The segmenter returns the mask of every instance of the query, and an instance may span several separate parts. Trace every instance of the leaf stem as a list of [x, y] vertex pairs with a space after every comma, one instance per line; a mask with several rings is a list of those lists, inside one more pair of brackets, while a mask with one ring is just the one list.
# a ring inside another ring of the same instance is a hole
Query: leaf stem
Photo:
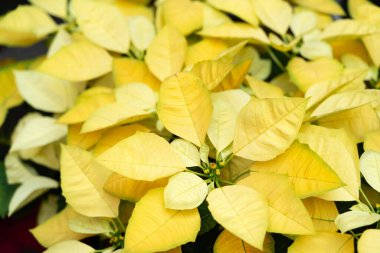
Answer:
[[353, 231], [349, 230], [349, 231], [353, 236], [355, 239], [359, 240], [358, 234], [357, 236]]
[[126, 228], [123, 223], [120, 219], [119, 217], [115, 217], [117, 218], [113, 218], [113, 219], [119, 230], [119, 231], [124, 232], [125, 232]]
[[234, 182], [234, 183], [240, 178], [245, 175], [250, 173], [250, 170], [247, 170], [238, 175], [234, 178], [233, 177], [232, 182]]
[[369, 208], [370, 208], [372, 212], [376, 213], [376, 212], [373, 207], [371, 203], [364, 192], [360, 186], [359, 190], [361, 194], [369, 206]]
[[268, 53], [271, 58], [275, 63], [282, 71], [286, 72], [286, 70], [282, 63], [281, 62], [277, 57], [271, 48], [267, 46], [266, 49]]
[[193, 173], [193, 174], [204, 177], [208, 177], [209, 176], [203, 173], [196, 172], [191, 170], [187, 170], [187, 172]]

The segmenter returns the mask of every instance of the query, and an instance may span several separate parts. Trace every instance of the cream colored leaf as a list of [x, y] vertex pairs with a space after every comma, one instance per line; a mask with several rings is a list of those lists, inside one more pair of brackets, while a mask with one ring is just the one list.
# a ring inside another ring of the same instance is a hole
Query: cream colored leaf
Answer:
[[211, 60], [207, 61], [202, 61], [195, 64], [191, 70], [191, 72], [198, 76], [208, 88], [208, 90], [212, 90], [220, 84], [227, 76], [230, 73], [234, 66], [231, 64], [226, 63], [220, 60]]
[[125, 53], [128, 52], [130, 43], [128, 22], [120, 10], [116, 7], [103, 1], [81, 0], [73, 0], [70, 4], [70, 9], [84, 35], [96, 44], [109, 50], [121, 53]]
[[313, 12], [309, 11], [300, 11], [302, 12], [295, 13], [292, 18], [290, 26], [290, 28], [292, 32], [295, 36], [301, 36], [313, 30], [317, 25], [317, 17]]
[[161, 86], [157, 108], [157, 112], [160, 120], [167, 129], [174, 134], [199, 146], [204, 142], [211, 117], [212, 110], [212, 106], [209, 92], [202, 82], [198, 77], [191, 73], [182, 72], [165, 80]]
[[136, 180], [126, 177], [120, 175], [114, 172], [107, 180], [104, 186], [105, 190], [113, 195], [130, 202], [137, 202], [150, 190], [155, 188], [162, 187], [166, 186], [168, 182], [168, 178], [163, 178], [152, 181], [148, 181]]
[[290, 1], [304, 7], [305, 7], [321, 13], [336, 15], [342, 16], [346, 15], [343, 9], [339, 4], [339, 3], [334, 0], [292, 0]]
[[201, 162], [200, 161], [200, 155], [197, 147], [193, 144], [183, 139], [178, 138], [171, 142], [170, 144], [174, 149], [174, 150], [179, 156], [182, 160], [183, 164], [187, 167], [189, 167], [200, 166]]
[[346, 233], [347, 231], [366, 226], [370, 225], [380, 220], [380, 214], [374, 213], [369, 213], [362, 211], [350, 211], [343, 213], [338, 215], [338, 216], [335, 221], [335, 222], [341, 233]]
[[180, 71], [184, 63], [186, 54], [187, 43], [185, 38], [177, 29], [172, 26], [166, 26], [161, 30], [160, 30], [148, 48], [145, 59], [147, 65], [150, 70], [156, 77], [162, 81], [166, 78]]
[[299, 98], [287, 98], [258, 99], [252, 98], [250, 102], [241, 110], [237, 121], [233, 146], [233, 150], [236, 155], [249, 159], [259, 161], [269, 160], [277, 156], [285, 151], [295, 139], [303, 120], [306, 104], [306, 100]]
[[130, 84], [120, 87], [115, 90], [116, 100], [117, 102], [122, 103], [127, 107], [134, 107], [145, 110], [154, 110], [156, 106], [157, 98], [156, 94], [154, 92], [150, 87], [143, 83], [130, 83]]
[[262, 81], [251, 76], [247, 75], [245, 78], [245, 80], [248, 84], [252, 91], [253, 95], [257, 97], [258, 98], [269, 98], [282, 97], [283, 95], [283, 91], [278, 87], [269, 83]]
[[30, 158], [30, 160], [37, 164], [39, 164], [53, 170], [59, 170], [59, 147], [57, 142], [54, 142], [43, 147], [39, 150], [37, 154]]
[[271, 73], [272, 65], [272, 61], [267, 59], [256, 59], [258, 60], [253, 60], [251, 65], [249, 69], [249, 73], [251, 76], [256, 78], [260, 80], [264, 80], [268, 78]]
[[68, 205], [61, 211], [43, 223], [36, 227], [30, 230], [33, 235], [40, 244], [45, 247], [49, 247], [57, 243], [68, 240], [80, 240], [89, 236], [85, 234], [79, 234], [72, 231], [69, 227], [69, 221], [78, 217], [84, 217], [73, 210], [75, 209]]
[[37, 70], [65, 80], [76, 82], [85, 81], [99, 77], [110, 72], [112, 67], [112, 59], [107, 51], [87, 41], [79, 41], [63, 47], [53, 55], [42, 62], [42, 63]]
[[205, 27], [197, 34], [207, 37], [221, 38], [228, 39], [248, 39], [252, 42], [260, 44], [269, 44], [269, 40], [266, 34], [261, 28], [257, 28], [249, 25], [245, 23], [241, 23], [235, 22], [237, 23], [225, 23], [217, 26], [211, 27]]
[[170, 177], [168, 184], [165, 188], [164, 193], [165, 207], [171, 209], [181, 210], [197, 208], [204, 200], [208, 194], [208, 190], [207, 183], [203, 179], [196, 175], [192, 173], [188, 172], [181, 172], [177, 174]]
[[37, 173], [33, 168], [22, 162], [19, 156], [16, 152], [9, 152], [5, 157], [4, 163], [6, 168], [5, 172], [7, 177], [7, 181], [9, 184], [13, 184], [22, 183], [26, 181], [30, 178], [36, 175], [37, 175]]
[[338, 229], [334, 222], [339, 213], [333, 201], [328, 201], [317, 198], [311, 197], [313, 198], [307, 198], [302, 200], [304, 205], [308, 211], [310, 216], [312, 220], [316, 231], [321, 232], [336, 232]]
[[250, 171], [266, 172], [270, 172], [287, 175], [297, 195], [301, 198], [318, 195], [337, 188], [341, 187], [343, 183], [333, 170], [315, 153], [310, 149], [308, 145], [302, 144], [297, 141], [295, 141], [284, 153], [269, 161], [253, 163], [250, 167]]
[[62, 194], [66, 199], [67, 203], [71, 205], [77, 212], [90, 217], [95, 217], [99, 216], [106, 217], [116, 217], [118, 214], [119, 199], [112, 196], [103, 190], [103, 186], [111, 172], [96, 162], [93, 158], [91, 154], [86, 151], [76, 147], [62, 145], [61, 162], [61, 182]]
[[282, 0], [257, 0], [253, 1], [254, 10], [259, 19], [264, 25], [268, 27], [272, 30], [281, 35], [284, 35], [288, 29], [292, 19], [292, 9], [291, 5], [287, 2]]
[[25, 124], [19, 131], [17, 135], [12, 142], [11, 151], [34, 148], [35, 147], [39, 147], [51, 143], [64, 137], [67, 133], [67, 129], [66, 125], [56, 124], [55, 119], [47, 116], [38, 115], [37, 117], [31, 118]]
[[265, 196], [268, 201], [269, 210], [268, 215], [268, 227], [267, 231], [270, 232], [288, 234], [310, 234], [314, 233], [314, 227], [311, 219], [306, 209], [301, 201], [296, 194], [287, 177], [288, 176], [269, 173], [261, 173], [251, 172], [249, 176], [238, 182], [239, 185], [243, 185], [251, 188]]
[[233, 0], [208, 0], [206, 1], [214, 7], [223, 11], [228, 12], [235, 15], [245, 21], [254, 26], [258, 26], [259, 23], [256, 14], [255, 9], [254, 2], [249, 0], [245, 0], [239, 1], [239, 5]]
[[314, 60], [325, 57], [328, 58], [332, 58], [333, 54], [331, 46], [326, 42], [322, 41], [308, 41], [303, 44], [300, 49], [300, 54], [304, 57], [310, 60]]
[[208, 207], [214, 219], [225, 228], [238, 237], [245, 241], [249, 244], [261, 250], [263, 249], [263, 244], [266, 230], [268, 225], [267, 221], [268, 217], [268, 205], [263, 196], [254, 190], [245, 186], [235, 185], [230, 186], [225, 186], [214, 190], [207, 196]]
[[378, 253], [379, 251], [378, 243], [380, 239], [380, 230], [378, 229], [368, 229], [363, 232], [363, 233], [358, 241], [358, 243], [357, 248], [359, 253]]
[[230, 17], [226, 14], [216, 9], [208, 4], [203, 4], [203, 27], [210, 27], [219, 25], [225, 23], [231, 23], [232, 21]]
[[364, 140], [364, 150], [367, 151], [373, 151], [380, 152], [380, 130], [377, 130], [366, 134]]
[[58, 210], [58, 197], [57, 195], [49, 194], [48, 196], [41, 201], [38, 212], [37, 217], [37, 225], [40, 225], [46, 221], [50, 218], [57, 214]]
[[99, 156], [98, 156], [97, 161], [109, 169], [122, 175], [137, 180], [154, 181], [154, 180], [172, 175], [185, 169], [180, 157], [175, 152], [168, 142], [160, 136], [150, 133], [137, 132], [135, 135], [121, 141]]
[[352, 236], [347, 234], [331, 233], [325, 232], [321, 232], [314, 235], [306, 235], [297, 237], [292, 245], [288, 249], [288, 253], [307, 253], [311, 252], [316, 253], [327, 253], [325, 252], [334, 253], [350, 253], [354, 252], [354, 240]]
[[[70, 34], [62, 27], [61, 27], [56, 34], [48, 49], [47, 56], [50, 57], [60, 50], [63, 47], [71, 44], [72, 42], [73, 44], [73, 40]], [[53, 2], [51, 1], [47, 0], [50, 2]], [[64, 0], [65, 2], [67, 1], [65, 0]]]
[[142, 51], [146, 50], [154, 38], [155, 36], [155, 29], [153, 23], [147, 18], [143, 16], [134, 16], [129, 19], [129, 31], [131, 39], [131, 41], [135, 47], [141, 51]]
[[150, 191], [137, 203], [135, 208], [129, 221], [125, 236], [125, 245], [124, 252], [129, 253], [155, 252], [168, 250], [176, 247], [191, 241], [195, 241], [197, 233], [200, 229], [200, 216], [197, 209], [187, 210], [174, 210], [166, 209], [164, 205], [164, 188], [158, 188]]
[[365, 151], [360, 158], [360, 170], [362, 174], [370, 186], [377, 191], [380, 192], [380, 153], [375, 151]]
[[95, 251], [95, 249], [79, 241], [71, 240], [67, 240], [69, 241], [63, 241], [53, 245], [43, 252], [44, 253], [64, 253], [69, 251], [75, 253], [87, 253]]
[[43, 9], [48, 12], [48, 13], [61, 18], [66, 18], [67, 16], [67, 0], [57, 0], [53, 1], [49, 0], [29, 0], [32, 4], [37, 6]]
[[231, 89], [233, 90], [229, 90], [218, 92], [212, 92], [211, 97], [212, 101], [221, 101], [229, 104], [230, 107], [234, 110], [236, 114], [239, 114], [243, 107], [247, 105], [251, 98], [247, 93], [240, 89]]
[[48, 16], [45, 12], [38, 8], [33, 6], [20, 5], [17, 9], [9, 12], [0, 20], [0, 45], [13, 46], [28, 46], [36, 42], [45, 37], [50, 33], [54, 32], [58, 27], [52, 18]]
[[32, 201], [44, 193], [49, 189], [58, 188], [58, 182], [50, 178], [41, 176], [32, 176], [23, 182], [16, 190], [12, 196], [11, 200], [9, 204], [9, 208], [8, 215], [12, 215], [13, 213]]
[[71, 230], [77, 233], [86, 234], [107, 234], [107, 235], [113, 231], [112, 226], [111, 228], [110, 223], [113, 221], [109, 218], [99, 217], [92, 217], [80, 216], [69, 220], [68, 224]]
[[325, 40], [344, 39], [355, 39], [360, 38], [364, 36], [369, 35], [380, 33], [380, 29], [376, 26], [355, 20], [347, 19], [341, 19], [343, 20], [338, 20], [332, 23], [326, 27], [323, 31], [321, 35], [321, 39]]

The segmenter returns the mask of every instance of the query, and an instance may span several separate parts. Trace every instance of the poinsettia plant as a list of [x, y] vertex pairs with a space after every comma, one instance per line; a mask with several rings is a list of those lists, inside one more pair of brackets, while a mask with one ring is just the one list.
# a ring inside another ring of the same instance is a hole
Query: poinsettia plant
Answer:
[[[280, 234], [292, 241], [287, 252], [355, 252], [354, 241], [360, 253], [375, 252], [380, 235], [380, 95], [378, 80], [380, 29], [380, 8], [365, 0], [350, 0], [348, 4], [350, 19], [339, 4], [332, 0], [315, 1], [251, 0], [209, 0], [205, 1], [173, 0], [148, 1], [144, 0], [30, 0], [31, 5], [18, 7], [0, 19], [0, 45], [23, 48], [46, 38], [48, 46], [47, 54], [37, 59], [6, 65], [0, 69], [0, 122], [3, 123], [11, 109], [25, 102], [34, 110], [19, 119], [9, 140], [10, 146], [4, 162], [7, 184], [18, 184], [13, 194], [9, 190], [8, 216], [12, 214], [43, 194], [38, 226], [30, 231], [49, 253], [70, 251], [81, 252], [188, 252], [192, 247], [183, 245], [206, 238], [202, 251], [219, 253], [242, 252], [275, 252], [276, 235]], [[56, 171], [60, 178], [51, 177], [34, 169], [40, 166]], [[97, 243], [80, 240], [95, 236]], [[342, 202], [351, 207], [337, 211]], [[63, 208], [58, 208], [58, 198], [65, 201]]]

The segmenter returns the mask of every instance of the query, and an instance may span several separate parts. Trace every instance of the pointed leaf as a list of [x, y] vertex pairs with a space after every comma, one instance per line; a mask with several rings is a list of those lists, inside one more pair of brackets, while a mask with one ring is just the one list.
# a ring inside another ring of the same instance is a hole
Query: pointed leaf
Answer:
[[339, 215], [338, 216], [335, 221], [336, 224], [341, 232], [342, 233], [346, 233], [347, 231], [355, 229], [361, 227], [367, 226], [377, 222], [380, 220], [380, 214], [374, 213], [370, 213], [362, 211], [349, 211]]
[[358, 241], [358, 252], [361, 253], [375, 253], [377, 250], [378, 252], [378, 243], [380, 239], [380, 230], [378, 229], [369, 229], [365, 230]]
[[230, 72], [233, 68], [233, 65], [231, 64], [226, 63], [220, 60], [210, 60], [208, 61], [202, 61], [195, 64], [192, 69], [191, 72], [198, 76], [208, 88], [208, 90], [212, 90], [219, 85], [219, 84]]
[[154, 110], [156, 106], [157, 98], [155, 93], [150, 87], [143, 83], [130, 83], [130, 84], [120, 87], [115, 90], [116, 97], [116, 101], [124, 104], [128, 107], [134, 107], [139, 108], [145, 110]]
[[313, 198], [307, 198], [302, 200], [304, 205], [308, 211], [313, 222], [316, 231], [321, 232], [336, 232], [338, 229], [334, 222], [339, 213], [333, 201], [328, 201], [317, 198], [311, 197]]
[[205, 38], [201, 40], [200, 41], [193, 44], [188, 47], [186, 55], [185, 64], [186, 66], [190, 66], [196, 63], [203, 61], [207, 61], [212, 60], [217, 58], [220, 53], [227, 49], [227, 44], [222, 40], [209, 38]]
[[313, 10], [319, 12], [327, 14], [337, 15], [341, 16], [345, 15], [345, 13], [342, 7], [334, 0], [292, 0], [290, 1], [299, 5]]
[[375, 151], [365, 151], [360, 158], [360, 170], [362, 174], [370, 186], [376, 190], [376, 191], [380, 192], [380, 153]]
[[53, 245], [43, 252], [44, 253], [64, 253], [68, 251], [71, 251], [77, 253], [84, 253], [93, 252], [95, 249], [79, 241], [72, 240], [68, 240], [68, 241], [59, 242], [59, 243]]
[[153, 23], [147, 18], [143, 16], [133, 16], [129, 21], [129, 30], [132, 44], [139, 50], [142, 51], [146, 50], [154, 38], [155, 36], [155, 29]]
[[367, 151], [373, 151], [380, 152], [380, 129], [375, 131], [374, 131], [365, 135], [364, 142], [364, 150]]
[[174, 150], [180, 157], [185, 166], [188, 167], [200, 166], [201, 162], [200, 161], [200, 155], [198, 150], [196, 146], [193, 144], [185, 140], [181, 139], [175, 139], [175, 140], [170, 143], [170, 144], [174, 149]]
[[70, 229], [75, 232], [83, 234], [108, 234], [114, 231], [110, 225], [110, 223], [113, 221], [109, 218], [97, 217], [91, 217], [81, 216], [71, 219], [70, 218], [69, 225]]
[[48, 13], [61, 18], [66, 18], [67, 14], [67, 0], [58, 0], [54, 1], [46, 0], [29, 0], [32, 4], [41, 8], [48, 12]]
[[290, 26], [290, 28], [292, 32], [295, 36], [300, 36], [306, 34], [311, 31], [316, 27], [317, 23], [317, 15], [310, 11], [300, 11], [302, 12], [295, 13], [292, 18]]
[[349, 39], [353, 40], [367, 35], [375, 34], [380, 32], [380, 28], [376, 27], [375, 25], [367, 24], [363, 22], [358, 21], [349, 19], [341, 19], [343, 20], [338, 20], [332, 23], [326, 27], [323, 31], [321, 35], [321, 39], [325, 40], [344, 39]]

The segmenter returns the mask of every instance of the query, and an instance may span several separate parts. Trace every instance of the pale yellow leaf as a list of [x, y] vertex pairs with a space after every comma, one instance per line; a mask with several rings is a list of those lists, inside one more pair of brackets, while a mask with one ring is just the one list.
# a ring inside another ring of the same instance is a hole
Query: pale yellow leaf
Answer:
[[178, 138], [171, 142], [170, 144], [174, 149], [175, 152], [179, 155], [182, 160], [183, 164], [187, 167], [189, 167], [200, 166], [201, 162], [200, 161], [200, 155], [197, 147], [193, 144], [183, 139]]
[[38, 116], [28, 119], [19, 131], [16, 137], [12, 140], [11, 151], [34, 148], [35, 147], [39, 147], [60, 139], [67, 134], [67, 128], [65, 125], [57, 124], [54, 118], [37, 114]]
[[163, 178], [152, 181], [148, 181], [136, 180], [126, 177], [120, 175], [114, 172], [107, 180], [104, 186], [104, 189], [111, 194], [125, 200], [132, 202], [137, 202], [150, 190], [155, 188], [162, 187], [166, 186], [168, 182], [168, 178]]
[[45, 37], [50, 33], [54, 32], [58, 27], [55, 23], [53, 19], [40, 9], [34, 6], [21, 5], [16, 9], [9, 12], [0, 20], [0, 45], [13, 46], [28, 46], [36, 42]]
[[53, 170], [59, 170], [59, 147], [57, 142], [54, 142], [43, 147], [33, 156], [29, 159], [32, 161], [37, 164], [39, 164]]
[[360, 160], [360, 170], [362, 174], [370, 186], [377, 191], [380, 192], [380, 153], [375, 151], [366, 151], [361, 155]]
[[69, 125], [68, 132], [66, 139], [68, 145], [75, 146], [82, 148], [87, 150], [97, 144], [98, 142], [102, 137], [102, 131], [96, 131], [88, 133], [80, 133], [81, 127], [82, 129], [82, 124], [76, 124], [72, 125]]
[[263, 161], [272, 159], [285, 151], [295, 139], [303, 120], [306, 104], [306, 100], [299, 98], [285, 98], [256, 99], [254, 98], [241, 110], [237, 121], [233, 146], [234, 153], [238, 156], [257, 161]]
[[137, 60], [129, 58], [114, 58], [113, 63], [113, 76], [116, 86], [119, 87], [130, 83], [134, 83], [138, 82], [140, 83], [144, 83], [150, 86], [153, 90], [158, 91], [160, 87], [160, 81], [151, 73], [146, 64], [142, 61]]
[[73, 253], [87, 253], [95, 251], [95, 249], [79, 241], [71, 240], [67, 240], [69, 241], [63, 241], [53, 245], [48, 248], [47, 250], [43, 251], [43, 253], [64, 253], [69, 251]]
[[301, 36], [313, 30], [317, 25], [317, 17], [313, 12], [309, 11], [301, 11], [299, 12], [294, 14], [291, 21], [290, 28], [292, 32], [295, 36]]
[[181, 159], [167, 141], [161, 137], [152, 133], [137, 132], [136, 134], [119, 142], [105, 152], [98, 156], [97, 161], [109, 169], [122, 175], [137, 180], [154, 181], [154, 180], [172, 175], [185, 169]]
[[230, 104], [228, 105], [233, 109], [236, 114], [239, 114], [243, 107], [247, 105], [251, 98], [247, 93], [240, 89], [231, 89], [233, 90], [229, 90], [218, 92], [214, 92], [210, 95], [213, 102], [220, 101]]
[[[300, 42], [301, 38], [302, 37], [289, 38], [292, 40], [288, 41], [281, 38], [275, 34], [274, 33], [270, 33], [269, 35], [270, 45], [277, 50], [283, 52], [287, 52], [291, 50]], [[304, 42], [306, 42], [305, 40], [304, 38]]]
[[364, 140], [364, 150], [367, 151], [373, 151], [380, 152], [380, 130], [377, 130], [366, 134]]
[[90, 235], [76, 233], [69, 228], [69, 221], [78, 217], [83, 217], [82, 215], [74, 211], [72, 207], [68, 205], [63, 210], [46, 221], [40, 225], [30, 230], [33, 235], [40, 244], [45, 247], [49, 247], [57, 243], [68, 240], [80, 240], [89, 236]]
[[341, 233], [346, 233], [347, 231], [366, 226], [370, 225], [380, 220], [380, 214], [374, 213], [370, 213], [362, 211], [350, 211], [343, 213], [338, 215], [338, 216], [335, 221], [335, 222]]
[[61, 18], [65, 19], [67, 16], [67, 0], [57, 0], [53, 1], [49, 0], [29, 0], [32, 4], [37, 6], [43, 9], [48, 12], [48, 13], [58, 17]]
[[233, 68], [217, 87], [214, 88], [213, 91], [222, 91], [234, 89], [239, 89], [245, 77], [250, 69], [251, 64], [253, 60], [245, 60], [245, 61], [237, 63]]
[[40, 205], [39, 208], [37, 216], [37, 225], [40, 225], [52, 217], [57, 214], [58, 210], [58, 197], [57, 195], [49, 194], [47, 197], [42, 200]]
[[[47, 57], [50, 57], [60, 50], [61, 48], [70, 44], [74, 41], [73, 40], [71, 36], [66, 30], [65, 28], [61, 27], [56, 34], [50, 45], [47, 53]], [[53, 2], [49, 0], [47, 0], [50, 2]], [[65, 1], [67, 0], [63, 0]]]
[[230, 17], [227, 14], [220, 11], [216, 9], [208, 4], [203, 4], [203, 27], [210, 27], [219, 25], [225, 23], [231, 23], [232, 21]]
[[357, 248], [359, 253], [378, 253], [380, 252], [379, 250], [378, 243], [380, 239], [380, 230], [378, 229], [368, 229], [363, 232], [363, 233], [358, 241], [358, 243]]
[[295, 3], [302, 6], [306, 7], [318, 12], [335, 15], [339, 15], [341, 16], [345, 15], [345, 13], [343, 9], [339, 4], [339, 3], [334, 0], [291, 0], [291, 2]]
[[188, 35], [197, 29], [201, 28], [203, 21], [203, 5], [196, 1], [184, 0], [165, 0], [162, 4], [162, 13], [165, 24], [175, 26], [183, 35]]
[[124, 1], [126, 0], [113, 0], [111, 1], [127, 18], [135, 16], [140, 15], [147, 17], [150, 21], [154, 21], [154, 17], [153, 8], [137, 3], [138, 0]]
[[79, 27], [86, 37], [96, 44], [109, 50], [124, 53], [128, 52], [130, 42], [128, 25], [127, 20], [119, 9], [105, 2], [88, 0], [74, 0], [70, 2], [70, 9], [72, 14], [74, 15]]
[[333, 201], [328, 201], [317, 198], [312, 197], [308, 198], [302, 200], [304, 205], [309, 213], [314, 225], [316, 231], [321, 232], [336, 232], [338, 229], [334, 222], [339, 213]]
[[207, 87], [210, 90], [212, 90], [218, 86], [222, 80], [226, 78], [233, 68], [234, 66], [231, 64], [226, 63], [220, 60], [210, 60], [206, 61], [202, 61], [195, 64], [191, 70], [191, 72], [198, 76], [203, 82]]
[[69, 45], [63, 47], [53, 55], [42, 62], [42, 64], [36, 69], [61, 79], [75, 82], [86, 81], [101, 76], [110, 72], [112, 67], [112, 58], [106, 50], [86, 41], [81, 41], [79, 42], [75, 42]]
[[77, 212], [90, 217], [95, 217], [99, 216], [106, 217], [116, 217], [118, 214], [119, 199], [107, 193], [103, 190], [103, 186], [111, 172], [96, 162], [90, 153], [77, 147], [62, 145], [61, 164], [61, 180], [62, 194], [66, 199], [67, 203], [71, 205]]
[[254, 10], [260, 21], [266, 26], [280, 35], [284, 35], [288, 29], [292, 19], [292, 9], [291, 5], [287, 2], [282, 0], [257, 0], [253, 1]]
[[211, 60], [217, 58], [218, 55], [222, 52], [227, 49], [227, 47], [226, 43], [222, 40], [209, 38], [205, 38], [200, 41], [188, 46], [185, 62], [186, 66], [189, 66], [202, 61]]
[[249, 0], [240, 0], [238, 5], [234, 0], [208, 0], [206, 1], [214, 7], [223, 11], [231, 13], [245, 21], [254, 26], [258, 26], [259, 23], [256, 14], [255, 9], [254, 2]]
[[318, 253], [327, 253], [325, 252], [334, 253], [354, 253], [354, 238], [350, 235], [346, 234], [332, 233], [325, 232], [321, 232], [314, 235], [306, 235], [297, 237], [292, 245], [288, 249], [288, 253], [311, 253], [309, 252]]
[[271, 73], [272, 65], [272, 61], [267, 59], [258, 59], [256, 60], [257, 61], [253, 60], [249, 70], [249, 74], [254, 77], [260, 80], [264, 80], [268, 78]]
[[160, 90], [157, 111], [159, 118], [163, 125], [172, 133], [199, 146], [204, 142], [211, 117], [212, 109], [211, 99], [209, 92], [203, 83], [198, 77], [191, 73], [183, 72], [169, 78], [163, 82]]
[[22, 162], [20, 158], [16, 152], [10, 152], [5, 156], [4, 163], [5, 167], [5, 171], [7, 178], [7, 182], [10, 184], [15, 184], [19, 183], [20, 184], [26, 181], [30, 178], [38, 174], [37, 173], [32, 167], [31, 167]]
[[93, 87], [81, 93], [73, 107], [59, 118], [57, 122], [64, 124], [74, 124], [81, 123], [87, 120], [93, 112], [102, 107], [115, 101], [114, 91], [112, 89], [105, 87]]
[[261, 250], [263, 249], [263, 244], [268, 223], [268, 205], [263, 195], [248, 187], [237, 185], [230, 186], [225, 186], [214, 190], [207, 196], [208, 207], [214, 219], [226, 229], [249, 244]]
[[130, 83], [130, 84], [120, 87], [115, 90], [116, 102], [122, 103], [127, 107], [135, 107], [144, 110], [155, 110], [157, 99], [157, 97], [153, 90], [147, 85], [143, 83]]
[[343, 40], [339, 40], [329, 41], [329, 43], [333, 50], [334, 58], [339, 59], [340, 59], [342, 55], [347, 54], [348, 51], [351, 54], [361, 58], [363, 60], [368, 64], [371, 64], [371, 59], [369, 55], [369, 53], [361, 40], [345, 40], [341, 39]]
[[270, 232], [288, 234], [310, 234], [314, 233], [314, 227], [311, 219], [305, 207], [294, 191], [292, 186], [289, 181], [287, 176], [270, 173], [261, 173], [251, 172], [249, 176], [238, 182], [239, 185], [243, 185], [252, 188], [266, 197], [268, 201], [269, 210], [268, 215], [268, 227], [267, 231]]
[[164, 205], [164, 188], [158, 188], [150, 191], [137, 203], [135, 208], [129, 221], [125, 236], [125, 245], [124, 252], [129, 253], [155, 252], [168, 250], [176, 247], [191, 241], [195, 241], [197, 233], [200, 229], [200, 216], [197, 209], [187, 210], [174, 210], [166, 209]]
[[325, 27], [321, 35], [321, 39], [325, 40], [344, 39], [355, 39], [360, 38], [367, 35], [371, 35], [375, 34], [380, 33], [380, 28], [376, 26], [362, 22], [354, 20], [348, 19], [341, 19], [343, 20], [338, 20]]
[[245, 76], [245, 80], [248, 84], [252, 91], [253, 95], [257, 97], [258, 98], [269, 98], [282, 97], [283, 95], [283, 91], [278, 87], [274, 85], [253, 77], [249, 75]]
[[380, 38], [380, 35], [378, 34], [374, 34], [376, 35], [369, 35], [362, 38], [362, 40], [369, 54], [371, 59], [375, 65], [375, 66], [379, 66], [380, 64], [380, 50], [379, 50], [377, 45]]
[[75, 232], [83, 234], [105, 234], [107, 235], [114, 231], [110, 225], [111, 222], [112, 224], [112, 219], [110, 218], [98, 217], [93, 217], [82, 216], [71, 219], [70, 218], [69, 225], [70, 229]]
[[149, 47], [148, 47], [145, 59], [147, 65], [150, 70], [156, 77], [162, 81], [166, 78], [180, 71], [184, 63], [186, 55], [187, 43], [185, 38], [177, 29], [172, 26], [168, 25], [158, 32], [157, 36], [153, 40]]
[[296, 193], [300, 198], [304, 198], [317, 195], [340, 187], [344, 184], [342, 182], [335, 172], [331, 169], [329, 165], [322, 160], [317, 154], [313, 152], [308, 145], [302, 144], [297, 141], [295, 141], [284, 153], [269, 161], [253, 163], [250, 167], [250, 171], [266, 172], [270, 172], [287, 175]]
[[310, 60], [314, 60], [325, 57], [328, 58], [332, 58], [333, 56], [332, 49], [330, 45], [326, 42], [322, 41], [308, 41], [303, 44], [300, 49], [300, 54], [304, 57]]
[[154, 38], [155, 36], [155, 29], [153, 23], [147, 18], [143, 16], [133, 16], [133, 17], [129, 19], [129, 31], [131, 39], [131, 41], [135, 47], [141, 51], [142, 51], [146, 50]]

